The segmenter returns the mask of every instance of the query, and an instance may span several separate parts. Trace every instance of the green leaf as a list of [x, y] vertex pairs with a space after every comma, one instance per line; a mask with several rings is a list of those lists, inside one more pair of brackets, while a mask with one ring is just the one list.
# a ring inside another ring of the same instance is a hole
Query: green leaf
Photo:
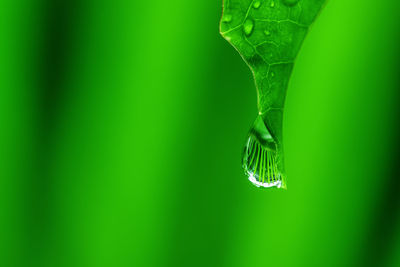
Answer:
[[282, 125], [284, 102], [289, 81], [295, 59], [311, 24], [315, 19], [326, 0], [225, 0], [220, 26], [221, 35], [238, 51], [251, 70], [253, 74], [257, 91], [258, 107], [259, 114], [250, 132], [245, 148], [243, 159], [243, 166], [248, 177], [255, 185], [263, 187], [271, 187], [275, 186], [286, 188], [286, 178], [284, 170], [282, 139]]

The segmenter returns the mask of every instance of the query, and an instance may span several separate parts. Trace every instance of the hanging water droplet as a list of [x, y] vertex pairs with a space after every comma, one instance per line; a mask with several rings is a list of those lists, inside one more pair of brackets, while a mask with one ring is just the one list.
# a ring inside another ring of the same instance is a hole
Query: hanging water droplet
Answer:
[[273, 8], [275, 6], [275, 2], [273, 1], [271, 1], [270, 7]]
[[223, 17], [223, 21], [226, 22], [231, 22], [232, 19], [232, 15], [230, 14], [225, 14]]
[[266, 30], [264, 32], [265, 35], [269, 36], [270, 35], [270, 31]]
[[248, 176], [248, 178], [252, 183], [258, 187], [263, 187], [267, 188], [272, 187], [276, 187], [280, 188], [282, 185], [282, 176], [278, 161], [278, 154], [276, 151], [276, 146], [274, 140], [265, 125], [261, 116], [258, 116], [249, 134], [249, 136], [245, 146], [243, 157], [243, 167], [245, 172]]
[[282, 0], [283, 4], [287, 6], [293, 6], [297, 4], [299, 0]]
[[254, 23], [251, 19], [247, 19], [244, 24], [243, 27], [244, 31], [247, 36], [251, 34], [253, 31], [254, 27]]
[[253, 5], [253, 8], [257, 9], [261, 6], [261, 2], [259, 1], [255, 1]]

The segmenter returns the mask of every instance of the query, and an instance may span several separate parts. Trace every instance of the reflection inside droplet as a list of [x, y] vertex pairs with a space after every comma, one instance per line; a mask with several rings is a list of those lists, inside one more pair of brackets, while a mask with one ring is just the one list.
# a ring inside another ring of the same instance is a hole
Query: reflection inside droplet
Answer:
[[260, 116], [258, 116], [250, 132], [244, 148], [243, 161], [243, 167], [248, 178], [255, 186], [267, 188], [273, 187], [282, 188], [282, 179], [281, 166], [279, 163], [280, 160], [275, 142], [269, 132]]

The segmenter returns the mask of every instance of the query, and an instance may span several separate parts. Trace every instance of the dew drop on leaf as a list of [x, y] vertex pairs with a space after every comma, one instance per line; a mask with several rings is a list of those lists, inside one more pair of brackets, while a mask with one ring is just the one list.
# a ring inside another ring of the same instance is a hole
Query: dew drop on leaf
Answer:
[[266, 128], [261, 116], [258, 116], [249, 134], [245, 147], [242, 161], [245, 172], [248, 176], [248, 178], [255, 186], [267, 188], [273, 187], [282, 188], [282, 174], [278, 165], [279, 160], [273, 139], [267, 128]]
[[261, 6], [261, 2], [259, 1], [255, 1], [253, 5], [254, 8], [257, 9]]
[[223, 21], [226, 22], [230, 22], [232, 19], [232, 15], [231, 14], [227, 14], [223, 16]]
[[293, 6], [297, 4], [299, 0], [282, 0], [283, 4], [287, 6]]
[[254, 27], [254, 23], [251, 19], [247, 19], [243, 25], [244, 32], [248, 37], [253, 31]]
[[282, 132], [284, 101], [295, 58], [310, 26], [314, 21], [326, 0], [271, 0], [224, 0], [223, 14], [220, 25], [220, 31], [222, 35], [236, 49], [252, 70], [257, 91], [257, 100], [258, 116], [250, 131], [245, 146], [242, 163], [246, 174], [251, 183], [261, 188], [274, 187], [286, 188], [286, 177], [284, 167], [284, 162]]

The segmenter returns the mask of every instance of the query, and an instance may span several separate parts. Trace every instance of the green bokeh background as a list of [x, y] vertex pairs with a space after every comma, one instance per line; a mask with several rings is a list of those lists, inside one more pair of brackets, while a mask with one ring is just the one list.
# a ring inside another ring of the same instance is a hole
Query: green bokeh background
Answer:
[[256, 94], [250, 71], [238, 54], [217, 32], [222, 8], [221, 1], [150, 1], [106, 0], [64, 1], [1, 0], [0, 7], [0, 266], [400, 266], [400, 247], [399, 102], [399, 20], [400, 4], [396, 1], [329, 1], [308, 35], [297, 59], [288, 92], [284, 117], [284, 136], [288, 190], [261, 190], [251, 185], [241, 170], [241, 152], [248, 130], [256, 116]]

